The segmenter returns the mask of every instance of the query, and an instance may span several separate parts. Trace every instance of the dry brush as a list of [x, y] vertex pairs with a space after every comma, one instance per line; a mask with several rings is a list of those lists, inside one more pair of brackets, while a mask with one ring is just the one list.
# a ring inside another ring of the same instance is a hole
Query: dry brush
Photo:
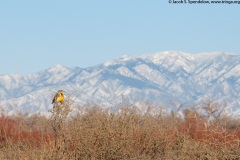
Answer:
[[[238, 119], [216, 114], [216, 105], [209, 104], [202, 106], [203, 112], [199, 112], [195, 109], [189, 109], [184, 111], [184, 118], [179, 117], [176, 112], [169, 115], [165, 115], [160, 112], [152, 115], [151, 107], [147, 106], [147, 112], [142, 113], [138, 108], [133, 105], [124, 105], [114, 111], [97, 107], [91, 107], [78, 114], [70, 115], [71, 109], [71, 104], [66, 102], [65, 104], [59, 104], [55, 105], [52, 111], [52, 116], [48, 118], [38, 115], [28, 116], [30, 115], [20, 115], [13, 117], [2, 116], [0, 119], [0, 152], [3, 156], [0, 158], [9, 159], [106, 159], [186, 159], [239, 159], [240, 153], [240, 132], [239, 125], [233, 125], [239, 123]], [[208, 117], [212, 117], [216, 115], [214, 120], [209, 121]]]

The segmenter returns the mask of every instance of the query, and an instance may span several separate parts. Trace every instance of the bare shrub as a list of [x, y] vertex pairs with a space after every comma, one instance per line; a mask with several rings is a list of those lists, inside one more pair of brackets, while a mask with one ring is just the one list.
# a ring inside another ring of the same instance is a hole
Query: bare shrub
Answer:
[[[146, 104], [146, 109], [138, 109], [135, 105], [125, 104], [113, 111], [108, 109], [104, 109], [98, 106], [86, 109], [78, 114], [70, 117], [71, 107], [71, 103], [56, 104], [52, 111], [52, 116], [49, 118], [44, 118], [39, 115], [30, 116], [28, 115], [21, 115], [24, 117], [3, 117], [0, 120], [0, 133], [1, 139], [0, 151], [5, 159], [101, 159], [170, 159], [239, 159], [240, 151], [239, 141], [240, 137], [240, 131], [236, 126], [232, 128], [230, 127], [233, 122], [225, 123], [225, 125], [231, 125], [223, 130], [218, 124], [225, 118], [221, 115], [215, 117], [216, 121], [209, 126], [206, 126], [208, 119], [205, 112], [198, 112], [199, 108], [188, 109], [184, 111], [184, 119], [177, 117], [175, 111], [170, 115], [165, 115], [160, 111], [158, 113]], [[217, 113], [210, 110], [208, 113]]]

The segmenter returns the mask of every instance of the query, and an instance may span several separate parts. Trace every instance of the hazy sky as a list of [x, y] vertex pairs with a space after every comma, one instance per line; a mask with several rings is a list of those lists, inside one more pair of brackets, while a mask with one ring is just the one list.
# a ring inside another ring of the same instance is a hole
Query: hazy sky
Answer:
[[25, 74], [43, 70], [56, 65], [61, 64], [67, 67], [86, 67], [96, 65], [118, 57], [124, 55], [138, 55], [146, 53], [152, 53], [169, 50], [178, 50], [193, 53], [219, 51], [225, 51], [233, 53], [240, 54], [240, 4], [214, 4], [216, 5], [184, 4], [179, 5], [173, 4], [169, 4], [167, 0], [0, 0], [0, 74], [17, 73]]

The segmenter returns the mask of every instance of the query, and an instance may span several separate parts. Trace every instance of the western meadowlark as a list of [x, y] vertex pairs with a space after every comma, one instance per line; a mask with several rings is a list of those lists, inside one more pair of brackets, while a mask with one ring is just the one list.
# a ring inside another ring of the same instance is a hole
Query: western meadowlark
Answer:
[[64, 100], [64, 97], [63, 90], [59, 90], [58, 93], [56, 93], [52, 101], [52, 105], [53, 103], [57, 103], [60, 102], [62, 104]]

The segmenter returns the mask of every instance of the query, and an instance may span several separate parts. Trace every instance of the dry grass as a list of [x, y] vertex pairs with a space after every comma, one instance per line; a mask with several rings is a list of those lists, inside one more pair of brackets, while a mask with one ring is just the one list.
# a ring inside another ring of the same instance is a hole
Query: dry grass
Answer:
[[69, 116], [71, 109], [69, 104], [57, 105], [53, 109], [51, 118], [46, 118], [39, 115], [27, 116], [29, 115], [20, 115], [13, 117], [6, 117], [2, 116], [0, 119], [0, 159], [35, 159], [102, 159], [106, 160], [119, 159], [212, 159], [240, 159], [240, 137], [239, 120], [224, 116], [217, 116], [215, 120], [208, 124], [205, 115], [212, 116], [217, 113], [206, 109], [203, 115], [199, 114], [193, 109], [184, 111], [185, 118], [179, 118], [174, 112], [172, 115], [152, 114], [150, 108], [146, 113], [141, 113], [138, 109], [133, 106], [126, 105], [113, 112], [108, 110], [97, 107], [86, 109], [83, 114]]

